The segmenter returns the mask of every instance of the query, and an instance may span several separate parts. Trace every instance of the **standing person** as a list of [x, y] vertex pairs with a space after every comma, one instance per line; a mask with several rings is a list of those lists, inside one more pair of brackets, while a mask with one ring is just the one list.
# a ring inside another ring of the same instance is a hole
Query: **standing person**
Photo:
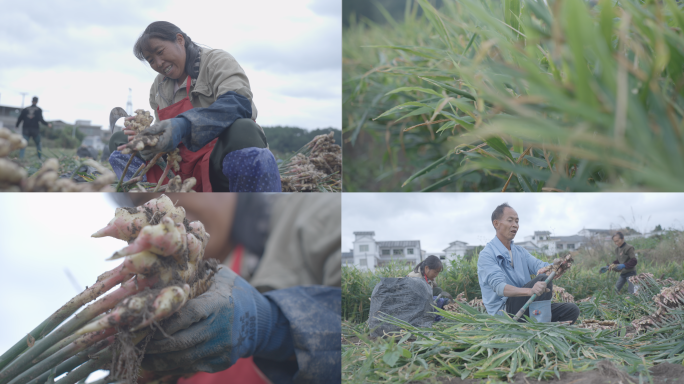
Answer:
[[615, 251], [616, 255], [616, 260], [613, 261], [612, 271], [621, 272], [615, 286], [616, 292], [619, 293], [624, 285], [628, 282], [628, 292], [633, 295], [634, 291], [634, 285], [629, 281], [629, 277], [634, 276], [637, 274], [636, 270], [637, 260], [634, 247], [628, 244], [624, 240], [624, 234], [619, 231], [613, 235], [612, 240], [617, 247]]
[[[580, 313], [577, 305], [573, 303], [551, 303], [552, 293], [552, 282], [548, 286], [545, 282], [548, 276], [544, 273], [551, 264], [540, 260], [531, 255], [527, 250], [514, 244], [513, 240], [519, 228], [519, 219], [516, 211], [506, 203], [498, 206], [491, 215], [492, 224], [496, 231], [496, 235], [485, 247], [479, 255], [477, 266], [479, 282], [485, 307], [489, 315], [499, 315], [505, 312], [513, 316], [520, 310], [534, 293], [538, 296], [525, 312], [525, 316], [530, 316], [530, 311], [539, 322], [555, 322], [568, 321], [575, 322]], [[529, 277], [533, 274], [537, 275], [533, 280]]]
[[[155, 123], [140, 134], [160, 137], [155, 147], [147, 147], [139, 153], [147, 162], [157, 154], [179, 148], [182, 159], [180, 166], [180, 175], [183, 180], [193, 176], [197, 182], [193, 190], [205, 192], [281, 192], [280, 176], [275, 158], [268, 148], [266, 137], [262, 129], [256, 124], [257, 110], [253, 101], [249, 81], [243, 69], [229, 53], [219, 49], [207, 49], [197, 46], [186, 33], [172, 23], [159, 21], [150, 24], [135, 43], [134, 52], [137, 59], [146, 61], [158, 74], [151, 86], [149, 102], [156, 118]], [[122, 134], [114, 134], [110, 140], [110, 147], [116, 147], [109, 159], [119, 178], [129, 157], [120, 152], [133, 137], [134, 131], [124, 130]], [[155, 166], [146, 174], [148, 182], [166, 184], [168, 180], [159, 180], [163, 169]], [[141, 159], [133, 159], [127, 178], [143, 163]]]
[[[23, 126], [22, 133], [27, 142], [28, 142], [32, 136], [36, 145], [38, 158], [41, 159], [42, 152], [41, 151], [41, 143], [39, 122], [52, 128], [52, 124], [45, 121], [42, 114], [42, 109], [37, 106], [38, 97], [34, 96], [32, 99], [32, 105], [22, 110], [15, 127], [18, 128], [20, 123], [23, 121]], [[20, 159], [24, 159], [25, 148], [22, 148], [19, 155]]]

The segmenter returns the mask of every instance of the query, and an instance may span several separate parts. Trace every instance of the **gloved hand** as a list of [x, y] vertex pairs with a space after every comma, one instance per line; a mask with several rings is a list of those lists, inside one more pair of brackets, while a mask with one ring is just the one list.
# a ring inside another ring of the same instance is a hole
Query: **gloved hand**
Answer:
[[142, 368], [151, 371], [165, 371], [165, 374], [180, 374], [200, 371], [215, 372], [225, 370], [236, 362], [238, 358], [252, 356], [284, 362], [295, 354], [289, 322], [277, 306], [229, 269], [222, 268], [215, 274], [213, 283], [207, 292], [187, 302], [183, 308], [161, 324], [168, 338], [159, 330], [146, 348]]
[[153, 147], [147, 147], [139, 152], [145, 160], [149, 160], [158, 153], [171, 151], [179, 145], [183, 137], [189, 133], [190, 129], [190, 124], [186, 119], [180, 118], [175, 118], [171, 119], [163, 120], [152, 125], [139, 134], [145, 136], [155, 136], [160, 134], [157, 144]]
[[615, 270], [619, 271], [625, 268], [625, 264], [619, 264], [614, 267]]
[[[156, 145], [152, 147], [147, 146], [140, 151], [140, 156], [144, 159], [150, 161], [156, 154], [171, 151], [177, 147], [183, 138], [190, 134], [191, 128], [190, 122], [184, 118], [174, 118], [157, 122], [141, 132], [136, 136], [132, 136], [135, 132], [131, 130], [123, 132], [129, 135], [129, 142], [137, 140], [141, 137], [146, 136], [157, 136], [158, 140]], [[132, 143], [120, 145], [117, 149], [121, 151]]]

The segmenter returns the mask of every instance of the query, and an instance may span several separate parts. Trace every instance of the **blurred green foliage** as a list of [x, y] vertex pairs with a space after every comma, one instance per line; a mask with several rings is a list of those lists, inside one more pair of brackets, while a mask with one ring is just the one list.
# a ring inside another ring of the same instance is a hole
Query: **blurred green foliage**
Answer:
[[382, 26], [367, 19], [351, 20], [343, 35], [343, 87], [344, 187], [346, 191], [523, 191], [684, 190], [684, 38], [684, 10], [675, 0], [655, 1], [628, 0], [591, 2], [560, 0], [464, 0], [446, 3], [439, 10], [425, 0], [406, 1], [403, 22], [398, 23], [380, 3], [375, 4], [388, 21]]

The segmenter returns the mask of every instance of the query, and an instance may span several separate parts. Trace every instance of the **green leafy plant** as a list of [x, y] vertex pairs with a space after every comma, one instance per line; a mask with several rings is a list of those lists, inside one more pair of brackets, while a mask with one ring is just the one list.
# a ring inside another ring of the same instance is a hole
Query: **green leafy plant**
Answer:
[[[346, 67], [353, 71], [345, 80], [345, 141], [345, 173], [362, 178], [344, 185], [350, 190], [375, 189], [370, 183], [392, 178], [392, 182], [378, 186], [387, 190], [445, 190], [583, 191], [651, 189], [656, 190], [684, 190], [684, 117], [683, 88], [684, 40], [681, 29], [684, 24], [684, 12], [676, 1], [602, 0], [594, 7], [583, 1], [555, 0], [464, 0], [446, 3], [438, 10], [425, 0], [416, 0], [425, 15], [419, 20], [408, 5], [404, 24], [391, 23], [382, 28], [366, 22], [369, 32], [365, 37], [356, 34], [367, 27], [350, 25], [343, 52]], [[357, 144], [363, 127], [372, 137], [359, 145], [380, 148], [372, 143], [385, 130], [384, 157], [361, 155], [347, 148]], [[369, 62], [369, 57], [354, 53], [360, 50], [373, 51], [381, 59], [360, 76], [353, 66], [355, 61]], [[366, 168], [371, 157], [378, 171], [361, 170], [356, 158], [363, 158]]]

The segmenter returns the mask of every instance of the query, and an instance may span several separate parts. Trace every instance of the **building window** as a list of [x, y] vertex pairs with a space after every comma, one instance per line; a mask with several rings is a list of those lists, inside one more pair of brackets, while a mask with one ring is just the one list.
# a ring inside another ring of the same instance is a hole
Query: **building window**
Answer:
[[358, 261], [360, 261], [360, 266], [367, 266], [367, 260], [366, 258], [362, 258]]
[[557, 247], [560, 251], [561, 250], [563, 249], [563, 244], [558, 244]]
[[402, 250], [400, 249], [393, 249], [392, 252], [393, 250], [393, 255], [400, 255], [402, 254]]
[[382, 255], [390, 255], [390, 250], [388, 249], [383, 249], [382, 251]]
[[441, 261], [442, 260], [446, 260], [446, 256], [440, 256]]
[[567, 244], [567, 249], [575, 249], [575, 245], [573, 244]]
[[369, 249], [368, 245], [360, 245], [359, 250], [360, 248], [360, 252], [368, 252], [368, 247]]
[[407, 254], [411, 255], [415, 254], [412, 252], [414, 251], [413, 248], [407, 248]]

